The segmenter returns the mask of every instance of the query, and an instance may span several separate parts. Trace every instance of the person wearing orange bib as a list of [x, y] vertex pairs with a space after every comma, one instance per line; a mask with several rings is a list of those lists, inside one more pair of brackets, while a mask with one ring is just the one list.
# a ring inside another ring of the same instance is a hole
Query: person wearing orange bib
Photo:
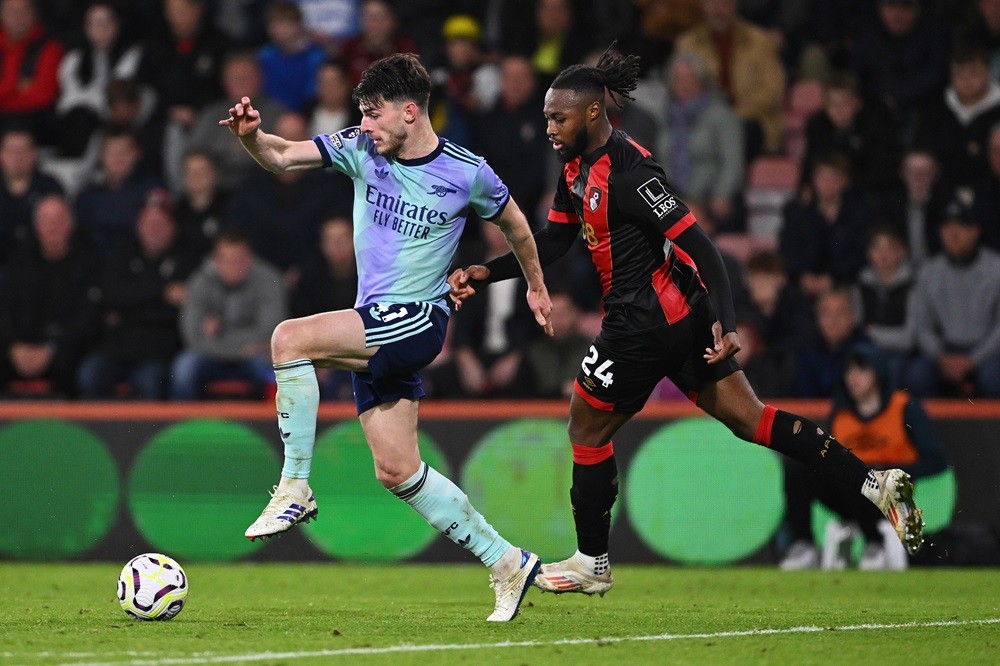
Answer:
[[[888, 359], [871, 343], [857, 343], [850, 348], [844, 372], [835, 395], [829, 431], [844, 446], [870, 467], [876, 469], [899, 468], [909, 474], [914, 482], [943, 471], [947, 465], [944, 450], [928, 416], [919, 401], [906, 392], [893, 389]], [[820, 562], [820, 555], [812, 539], [812, 502], [817, 500], [834, 512], [846, 524], [855, 523], [866, 540], [866, 548], [858, 567], [868, 569], [905, 568], [905, 560], [895, 565], [883, 541], [883, 532], [878, 525], [885, 519], [871, 503], [844, 493], [823, 477], [790, 459], [785, 464], [786, 524], [792, 543], [780, 564], [783, 569], [816, 568]]]

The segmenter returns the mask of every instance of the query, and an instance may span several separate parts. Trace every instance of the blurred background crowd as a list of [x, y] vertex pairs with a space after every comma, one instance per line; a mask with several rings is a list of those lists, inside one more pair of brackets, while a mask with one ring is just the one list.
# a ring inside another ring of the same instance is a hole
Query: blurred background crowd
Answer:
[[[614, 39], [621, 51], [642, 55], [643, 77], [634, 103], [608, 106], [613, 123], [654, 152], [673, 185], [721, 247], [733, 281], [746, 372], [763, 397], [831, 398], [841, 380], [852, 344], [871, 343], [887, 358], [893, 382], [917, 396], [1000, 396], [1000, 0], [127, 0], [0, 0], [0, 392], [9, 397], [166, 399], [259, 398], [274, 384], [268, 353], [270, 333], [282, 318], [353, 306], [356, 291], [349, 178], [329, 170], [273, 174], [259, 168], [218, 121], [245, 94], [261, 112], [265, 130], [296, 140], [358, 124], [360, 117], [349, 96], [366, 65], [399, 50], [418, 53], [433, 77], [430, 116], [438, 133], [486, 157], [537, 229], [543, 225], [560, 168], [546, 139], [541, 97], [562, 67], [595, 60]], [[558, 398], [566, 395], [600, 321], [600, 287], [583, 244], [545, 271], [554, 302], [555, 338], [542, 337], [524, 302], [524, 283], [493, 284], [453, 318], [445, 351], [425, 373], [430, 395], [448, 398]], [[472, 217], [455, 263], [479, 263], [508, 249], [495, 227]], [[350, 400], [350, 381], [343, 373], [326, 371], [321, 382], [325, 400]], [[666, 382], [655, 399], [683, 399]]]

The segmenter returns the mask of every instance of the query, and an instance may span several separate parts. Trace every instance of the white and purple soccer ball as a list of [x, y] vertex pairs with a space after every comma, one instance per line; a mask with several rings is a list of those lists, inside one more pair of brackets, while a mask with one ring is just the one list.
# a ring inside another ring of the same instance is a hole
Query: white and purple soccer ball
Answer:
[[125, 613], [136, 620], [169, 620], [176, 616], [183, 608], [188, 591], [188, 579], [182, 568], [174, 559], [160, 553], [145, 553], [131, 559], [122, 569], [118, 582], [118, 598]]

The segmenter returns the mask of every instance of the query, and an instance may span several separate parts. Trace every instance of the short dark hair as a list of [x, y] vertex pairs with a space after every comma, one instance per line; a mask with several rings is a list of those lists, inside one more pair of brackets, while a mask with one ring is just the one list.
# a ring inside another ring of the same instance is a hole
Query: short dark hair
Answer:
[[612, 43], [599, 60], [596, 66], [574, 65], [562, 70], [550, 86], [553, 89], [567, 89], [592, 92], [603, 97], [605, 87], [610, 91], [615, 104], [621, 108], [621, 104], [615, 96], [633, 100], [630, 94], [638, 85], [640, 57], [633, 55], [623, 55], [616, 50], [616, 43]]
[[785, 263], [781, 256], [775, 250], [765, 249], [759, 249], [752, 252], [746, 260], [746, 273], [759, 273], [775, 275], [779, 274], [782, 275], [786, 274]]
[[867, 245], [870, 246], [877, 237], [884, 236], [890, 238], [895, 242], [907, 248], [907, 244], [904, 232], [895, 223], [885, 220], [877, 220], [867, 233]]
[[363, 107], [377, 107], [387, 102], [399, 102], [414, 101], [423, 111], [427, 109], [430, 95], [431, 83], [430, 77], [416, 55], [411, 53], [397, 53], [376, 61], [366, 68], [352, 95], [353, 103]]
[[950, 55], [950, 63], [954, 65], [963, 65], [971, 63], [976, 63], [989, 64], [989, 56], [985, 47], [977, 41], [970, 42], [960, 42], [954, 46]]
[[302, 11], [297, 3], [285, 0], [280, 0], [268, 6], [266, 13], [266, 19], [268, 22], [277, 21], [285, 21], [299, 23], [303, 23], [303, 16]]

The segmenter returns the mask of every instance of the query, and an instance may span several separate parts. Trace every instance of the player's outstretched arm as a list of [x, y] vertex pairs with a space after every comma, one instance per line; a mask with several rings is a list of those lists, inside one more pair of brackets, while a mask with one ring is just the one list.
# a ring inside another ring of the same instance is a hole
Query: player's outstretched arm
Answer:
[[250, 98], [244, 96], [229, 111], [229, 117], [219, 121], [219, 125], [228, 127], [234, 136], [238, 138], [245, 149], [262, 167], [273, 172], [298, 169], [317, 168], [323, 165], [320, 149], [311, 141], [289, 141], [281, 137], [263, 132], [260, 128], [261, 120], [259, 111], [253, 108]]

